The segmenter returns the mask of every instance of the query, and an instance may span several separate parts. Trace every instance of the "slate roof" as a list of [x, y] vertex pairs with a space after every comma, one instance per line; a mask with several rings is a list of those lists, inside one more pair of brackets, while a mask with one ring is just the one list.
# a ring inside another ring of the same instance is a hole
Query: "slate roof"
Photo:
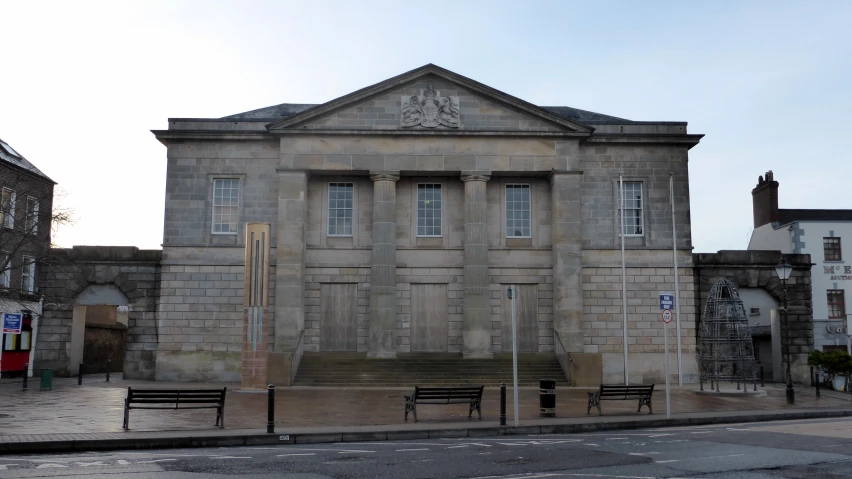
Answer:
[[[291, 104], [285, 103], [277, 105], [222, 117], [221, 120], [254, 121], [276, 121], [293, 116], [317, 105], [311, 104]], [[632, 124], [634, 121], [565, 106], [546, 106], [541, 108], [570, 121], [586, 124]]]
[[0, 160], [29, 171], [34, 174], [54, 183], [56, 183], [26, 159], [4, 141], [0, 138]]
[[816, 221], [825, 222], [852, 221], [852, 210], [828, 209], [779, 209], [779, 225], [784, 225], [799, 221]]

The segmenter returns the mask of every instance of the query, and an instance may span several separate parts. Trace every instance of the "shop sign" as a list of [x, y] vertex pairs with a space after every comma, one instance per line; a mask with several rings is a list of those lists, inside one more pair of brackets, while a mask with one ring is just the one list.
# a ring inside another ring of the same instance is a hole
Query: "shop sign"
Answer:
[[852, 280], [852, 266], [831, 265], [833, 266], [824, 266], [824, 274], [831, 275], [830, 280], [837, 281]]
[[3, 313], [3, 325], [2, 332], [7, 333], [20, 334], [23, 320], [23, 314], [19, 313]]

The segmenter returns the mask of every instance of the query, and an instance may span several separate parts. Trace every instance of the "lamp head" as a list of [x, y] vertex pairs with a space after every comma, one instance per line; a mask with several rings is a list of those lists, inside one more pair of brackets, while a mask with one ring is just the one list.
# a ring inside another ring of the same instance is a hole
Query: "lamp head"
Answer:
[[782, 254], [782, 259], [780, 263], [774, 268], [779, 278], [783, 281], [787, 281], [790, 276], [792, 271], [792, 267], [786, 260]]

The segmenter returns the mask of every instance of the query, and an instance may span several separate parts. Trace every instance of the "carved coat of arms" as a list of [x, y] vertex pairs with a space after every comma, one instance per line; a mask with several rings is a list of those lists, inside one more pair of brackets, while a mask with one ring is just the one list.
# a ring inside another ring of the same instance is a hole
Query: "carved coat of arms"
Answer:
[[406, 127], [421, 125], [425, 127], [432, 128], [442, 125], [456, 129], [460, 126], [459, 103], [459, 98], [455, 96], [440, 97], [440, 92], [433, 89], [430, 84], [427, 89], [421, 91], [420, 95], [402, 96], [402, 109], [401, 126]]

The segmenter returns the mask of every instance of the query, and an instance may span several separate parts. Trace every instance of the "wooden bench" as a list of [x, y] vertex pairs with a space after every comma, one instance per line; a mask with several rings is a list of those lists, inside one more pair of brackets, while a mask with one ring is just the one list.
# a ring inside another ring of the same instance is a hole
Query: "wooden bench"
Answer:
[[484, 386], [453, 386], [433, 387], [415, 386], [414, 394], [405, 396], [405, 420], [407, 421], [409, 412], [413, 413], [415, 422], [417, 423], [416, 404], [463, 404], [467, 403], [469, 406], [469, 419], [475, 409], [478, 413], [479, 419], [482, 420], [481, 407], [481, 402]]
[[592, 407], [597, 407], [600, 416], [601, 414], [601, 408], [600, 404], [601, 400], [625, 400], [638, 399], [639, 405], [637, 412], [641, 411], [642, 405], [647, 405], [649, 409], [649, 414], [653, 414], [651, 401], [654, 385], [605, 385], [601, 384], [598, 391], [588, 393], [588, 400], [587, 415], [589, 415]]
[[129, 429], [129, 413], [131, 409], [217, 409], [215, 425], [224, 428], [224, 411], [226, 392], [227, 388], [215, 389], [141, 389], [129, 387], [124, 404], [124, 416], [123, 429]]

